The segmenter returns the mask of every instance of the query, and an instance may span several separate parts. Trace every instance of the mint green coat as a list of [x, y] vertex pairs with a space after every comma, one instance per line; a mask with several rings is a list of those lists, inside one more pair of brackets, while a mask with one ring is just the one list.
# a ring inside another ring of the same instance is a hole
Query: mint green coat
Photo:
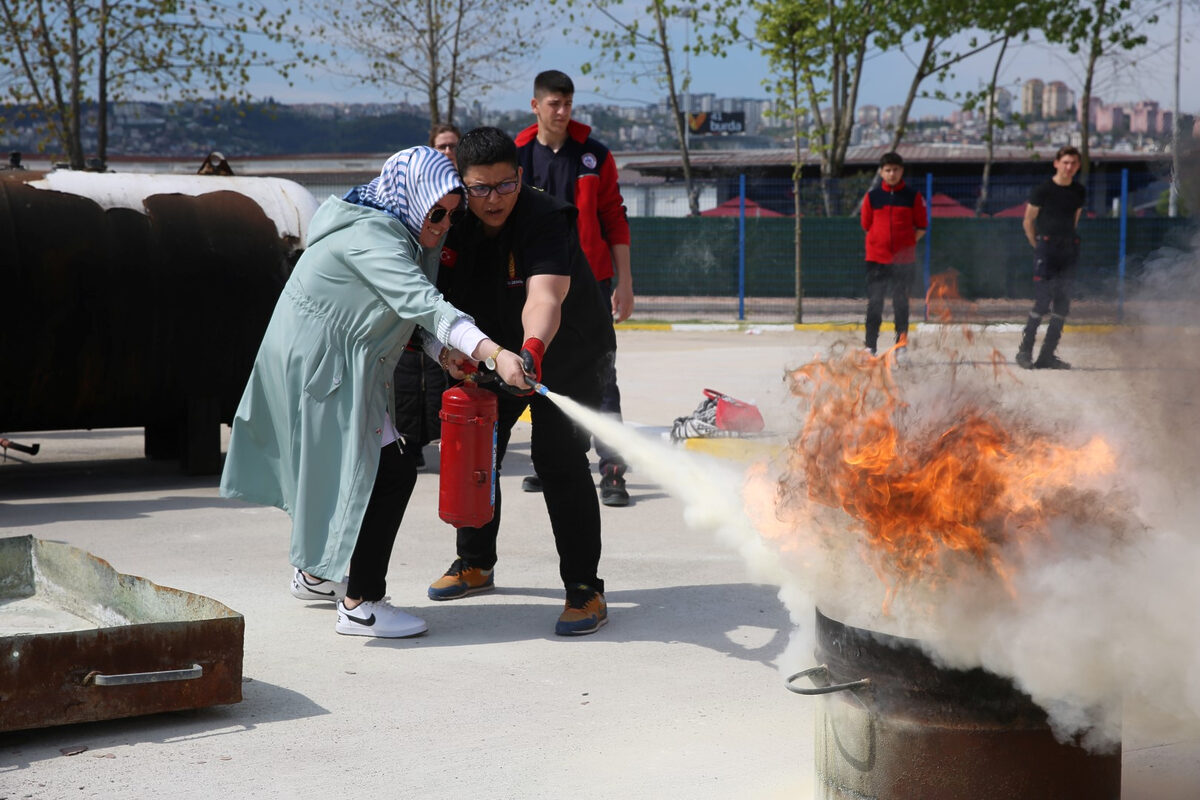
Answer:
[[451, 324], [464, 315], [444, 300], [435, 287], [438, 248], [423, 250], [401, 222], [385, 213], [330, 197], [311, 219], [308, 245], [282, 291], [263, 339], [234, 420], [220, 487], [221, 496], [282, 508], [292, 517], [291, 564], [316, 576], [339, 580], [346, 574], [379, 463], [381, 430], [393, 406], [392, 376], [397, 362], [417, 324], [445, 343]]

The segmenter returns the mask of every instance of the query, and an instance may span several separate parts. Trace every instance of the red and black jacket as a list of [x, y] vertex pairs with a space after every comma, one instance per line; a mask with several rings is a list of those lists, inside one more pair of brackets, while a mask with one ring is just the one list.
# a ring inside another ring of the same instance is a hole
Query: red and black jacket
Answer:
[[926, 206], [921, 194], [900, 181], [894, 187], [883, 183], [865, 195], [861, 210], [861, 224], [866, 234], [866, 261], [882, 264], [910, 264], [916, 261], [916, 230], [927, 228]]
[[[630, 243], [630, 230], [617, 179], [617, 168], [609, 150], [602, 144], [590, 137], [590, 127], [571, 120], [568, 124], [567, 138], [549, 166], [553, 173], [549, 186], [534, 186], [540, 189], [551, 189], [551, 193], [563, 200], [576, 206], [579, 212], [577, 224], [581, 245], [596, 280], [605, 280], [614, 276], [610, 246]], [[524, 171], [524, 180], [533, 186], [533, 147], [536, 142], [537, 123], [523, 130], [516, 138], [519, 164]]]

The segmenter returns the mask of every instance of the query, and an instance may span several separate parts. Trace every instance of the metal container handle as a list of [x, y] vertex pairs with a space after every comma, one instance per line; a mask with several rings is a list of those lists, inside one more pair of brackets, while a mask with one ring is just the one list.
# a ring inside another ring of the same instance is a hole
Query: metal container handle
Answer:
[[828, 667], [823, 664], [792, 674], [786, 681], [786, 688], [795, 693], [809, 696], [820, 695], [863, 688], [870, 686], [870, 680], [866, 678], [851, 682], [821, 686], [814, 686], [814, 688], [803, 688], [792, 685], [795, 680], [806, 677], [811, 679], [820, 672], [828, 679]]
[[84, 679], [84, 685], [94, 684], [100, 686], [109, 686], [157, 683], [197, 679], [203, 676], [203, 667], [198, 664], [193, 664], [190, 668], [149, 672], [118, 674], [107, 675], [97, 672], [91, 672]]

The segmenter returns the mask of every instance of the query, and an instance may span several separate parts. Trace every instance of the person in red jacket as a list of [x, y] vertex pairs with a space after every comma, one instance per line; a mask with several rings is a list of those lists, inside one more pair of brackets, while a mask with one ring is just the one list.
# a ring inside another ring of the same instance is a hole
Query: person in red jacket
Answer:
[[885, 296], [891, 292], [894, 313], [897, 357], [901, 359], [906, 351], [909, 316], [909, 290], [912, 284], [917, 242], [924, 236], [927, 225], [925, 202], [920, 193], [906, 185], [903, 180], [903, 159], [898, 153], [889, 152], [882, 155], [879, 172], [883, 182], [865, 195], [860, 212], [862, 228], [866, 231], [865, 247], [868, 305], [867, 309], [865, 347], [871, 354], [875, 355]]
[[[537, 121], [516, 136], [519, 163], [526, 183], [578, 207], [577, 224], [580, 242], [591, 269], [611, 307], [614, 324], [623, 321], [631, 315], [634, 303], [630, 263], [630, 230], [618, 184], [616, 164], [608, 148], [590, 136], [591, 128], [571, 119], [574, 89], [571, 78], [559, 70], [547, 70], [536, 75], [531, 106]], [[596, 439], [599, 460], [601, 502], [607, 506], [626, 506], [630, 502], [624, 478], [627, 468], [621, 455]], [[620, 396], [614, 363], [608, 366], [600, 411], [621, 419]], [[524, 491], [541, 491], [541, 481], [537, 475], [530, 475], [522, 483]]]

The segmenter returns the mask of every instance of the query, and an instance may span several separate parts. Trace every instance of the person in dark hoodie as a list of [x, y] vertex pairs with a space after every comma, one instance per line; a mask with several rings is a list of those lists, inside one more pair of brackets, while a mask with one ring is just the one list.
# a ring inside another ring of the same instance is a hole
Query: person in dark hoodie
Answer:
[[860, 212], [861, 225], [865, 232], [866, 270], [868, 303], [866, 317], [865, 348], [875, 356], [885, 296], [891, 294], [894, 314], [897, 360], [904, 358], [908, 342], [909, 296], [916, 256], [916, 244], [923, 236], [927, 227], [926, 207], [921, 194], [905, 184], [903, 159], [897, 152], [887, 152], [881, 158], [879, 172], [882, 182], [865, 195]]

